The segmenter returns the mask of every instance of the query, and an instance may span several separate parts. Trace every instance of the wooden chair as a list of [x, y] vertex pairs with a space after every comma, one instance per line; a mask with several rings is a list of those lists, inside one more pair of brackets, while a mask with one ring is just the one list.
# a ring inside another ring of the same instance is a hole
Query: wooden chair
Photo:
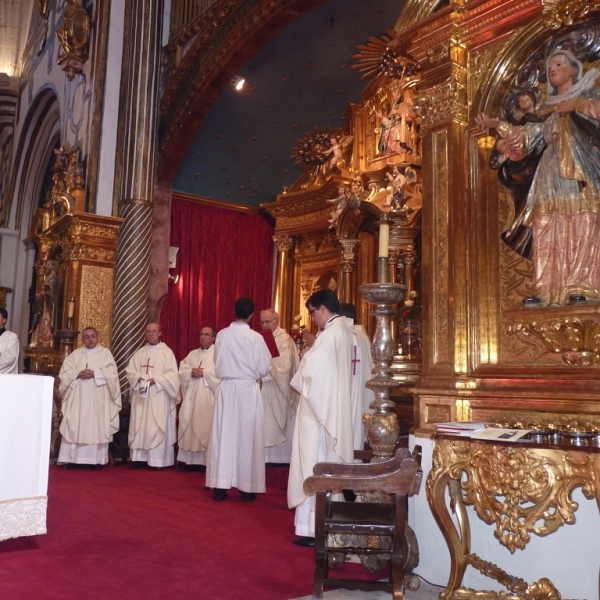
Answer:
[[[304, 490], [307, 495], [316, 493], [315, 534], [315, 566], [313, 586], [313, 599], [322, 599], [324, 586], [350, 589], [373, 590], [384, 590], [392, 593], [394, 600], [401, 600], [403, 596], [403, 580], [407, 554], [405, 531], [407, 515], [407, 498], [418, 493], [422, 478], [420, 446], [416, 446], [412, 454], [405, 448], [399, 448], [392, 459], [376, 463], [360, 464], [318, 463], [313, 470], [314, 475], [304, 481]], [[341, 553], [389, 555], [390, 579], [384, 582], [376, 582], [345, 578], [329, 578], [329, 556]], [[362, 547], [356, 545], [334, 546], [328, 544], [328, 534], [338, 534], [380, 536], [387, 536], [392, 539], [389, 548]], [[349, 489], [359, 494], [378, 493], [391, 495], [378, 498], [385, 501], [367, 502], [340, 502], [332, 500], [332, 493], [338, 493]]]

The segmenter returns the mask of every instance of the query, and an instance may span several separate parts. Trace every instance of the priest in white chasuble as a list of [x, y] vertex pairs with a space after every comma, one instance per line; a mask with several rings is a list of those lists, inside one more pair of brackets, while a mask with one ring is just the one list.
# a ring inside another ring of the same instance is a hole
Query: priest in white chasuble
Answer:
[[215, 370], [221, 381], [217, 389], [211, 437], [209, 445], [206, 475], [206, 485], [214, 489], [213, 496], [215, 501], [226, 500], [228, 488], [237, 487], [243, 501], [256, 500], [256, 494], [266, 492], [265, 467], [264, 419], [259, 381], [271, 371], [271, 355], [262, 336], [248, 326], [254, 311], [254, 302], [245, 296], [235, 302], [236, 321], [218, 333], [215, 345]]
[[371, 342], [365, 330], [364, 326], [356, 324], [357, 314], [356, 307], [350, 303], [340, 303], [340, 315], [347, 317], [354, 323], [354, 330], [355, 336], [352, 361], [352, 414], [354, 430], [354, 450], [363, 450], [366, 437], [365, 428], [361, 416], [366, 412], [372, 412], [369, 405], [376, 399], [373, 391], [365, 386], [366, 382], [372, 378], [373, 364], [371, 350]]
[[0, 374], [18, 374], [18, 363], [20, 346], [17, 334], [6, 329], [5, 326], [8, 319], [8, 313], [5, 308], [0, 307]]
[[149, 323], [146, 328], [146, 336], [147, 344], [134, 353], [129, 362], [126, 371], [131, 391], [131, 409], [129, 433], [129, 444], [131, 452], [131, 468], [141, 468], [145, 463], [157, 469], [174, 465], [174, 444], [176, 440], [176, 405], [179, 400], [180, 385], [176, 359], [171, 349], [160, 341], [161, 329], [158, 323]]
[[181, 363], [179, 369], [179, 377], [182, 390], [183, 400], [179, 413], [178, 443], [179, 448], [177, 460], [187, 465], [206, 465], [206, 451], [210, 437], [214, 410], [214, 396], [220, 379], [215, 375], [214, 356], [214, 343], [217, 332], [213, 327], [203, 327], [200, 333], [200, 348], [192, 351]]
[[298, 368], [299, 358], [297, 347], [289, 334], [279, 327], [279, 315], [272, 309], [261, 311], [261, 324], [263, 329], [272, 331], [279, 354], [279, 356], [272, 359], [270, 374], [263, 378], [261, 391], [265, 421], [265, 463], [289, 463], [291, 456], [291, 443], [293, 435], [293, 425], [298, 399], [298, 394], [290, 385], [291, 380]]
[[110, 351], [98, 343], [98, 334], [95, 328], [88, 327], [83, 330], [82, 335], [84, 346], [75, 350], [65, 358], [59, 373], [63, 418], [60, 425], [60, 431], [62, 438], [58, 459], [67, 468], [76, 464], [103, 465], [108, 462], [108, 445], [119, 428], [119, 413], [121, 409], [121, 394], [116, 364]]
[[288, 486], [288, 504], [290, 508], [296, 508], [295, 521], [296, 534], [303, 537], [293, 541], [299, 545], [314, 545], [315, 495], [307, 497], [303, 490], [303, 482], [313, 474], [313, 466], [319, 462], [353, 463], [354, 457], [354, 427], [352, 417], [352, 361], [355, 342], [354, 326], [351, 320], [339, 315], [339, 302], [335, 293], [328, 289], [321, 289], [310, 296], [306, 304], [313, 321], [322, 330], [311, 347], [305, 354], [291, 385], [301, 394], [295, 422]]

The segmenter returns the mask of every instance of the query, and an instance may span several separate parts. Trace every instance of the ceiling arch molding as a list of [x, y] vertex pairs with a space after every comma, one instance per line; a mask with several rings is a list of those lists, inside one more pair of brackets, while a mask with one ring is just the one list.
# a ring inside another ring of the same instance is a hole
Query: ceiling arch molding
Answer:
[[[166, 82], [160, 104], [159, 150], [161, 156], [158, 167], [158, 179], [162, 182], [171, 182], [175, 177], [179, 167], [193, 139], [221, 92], [241, 67], [278, 33], [297, 18], [323, 2], [323, 0], [219, 0], [194, 23], [197, 32], [183, 59]], [[173, 51], [168, 45], [165, 52]]]

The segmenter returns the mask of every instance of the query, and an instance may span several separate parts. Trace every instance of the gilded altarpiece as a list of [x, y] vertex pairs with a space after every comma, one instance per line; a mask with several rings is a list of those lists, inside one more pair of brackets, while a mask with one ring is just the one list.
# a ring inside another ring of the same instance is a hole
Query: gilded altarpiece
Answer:
[[[276, 219], [275, 244], [278, 249], [274, 304], [286, 329], [296, 325], [313, 328], [305, 303], [314, 290], [327, 287], [336, 291], [341, 302], [353, 303], [357, 308], [358, 320], [372, 337], [375, 330], [375, 321], [370, 312], [373, 308], [361, 297], [360, 285], [377, 281], [376, 261], [379, 245], [379, 223], [383, 214], [388, 213], [392, 220], [389, 238], [387, 281], [406, 285], [406, 299], [412, 306], [416, 297], [420, 308], [421, 158], [421, 143], [418, 135], [419, 121], [414, 111], [416, 72], [408, 67], [393, 73], [374, 72], [375, 78], [366, 86], [361, 104], [349, 105], [345, 115], [346, 125], [342, 130], [316, 129], [305, 134], [292, 151], [292, 158], [304, 166], [304, 175], [288, 190], [278, 196], [276, 202], [261, 206]], [[413, 399], [403, 391], [417, 381], [421, 369], [420, 350], [420, 314], [401, 303], [391, 324], [397, 350], [392, 366], [392, 375], [401, 387], [391, 392], [403, 407], [399, 413], [406, 427], [413, 422]], [[417, 315], [410, 334], [412, 342], [409, 353], [402, 341], [405, 318], [408, 313]], [[359, 55], [359, 69], [364, 58], [369, 63], [369, 49]]]
[[[410, 2], [396, 25], [395, 35], [385, 47], [399, 57], [408, 57], [420, 65], [413, 104], [420, 123], [422, 189], [423, 283], [423, 372], [416, 392], [419, 427], [424, 434], [440, 421], [465, 420], [534, 424], [600, 429], [599, 305], [593, 294], [565, 294], [557, 301], [529, 302], [539, 292], [534, 258], [507, 242], [521, 213], [515, 181], [498, 175], [510, 170], [510, 153], [504, 149], [503, 133], [475, 118], [481, 113], [523, 127], [525, 122], [543, 122], [553, 109], [544, 109], [549, 87], [546, 65], [554, 51], [568, 50], [581, 62], [580, 76], [592, 69], [600, 58], [598, 38], [600, 3], [588, 2], [499, 1], [471, 2], [460, 0], [441, 7], [432, 3]], [[524, 89], [530, 90], [534, 109], [518, 104]], [[524, 224], [534, 230], [526, 214]], [[597, 121], [592, 120], [591, 132], [597, 127]]]

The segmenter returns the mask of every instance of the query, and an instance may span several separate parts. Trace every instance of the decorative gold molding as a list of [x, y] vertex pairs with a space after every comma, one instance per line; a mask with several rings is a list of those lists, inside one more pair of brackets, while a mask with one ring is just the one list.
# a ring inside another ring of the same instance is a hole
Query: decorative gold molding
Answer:
[[527, 338], [532, 337], [537, 338], [553, 353], [561, 355], [564, 363], [571, 366], [588, 367], [600, 365], [600, 305], [582, 304], [584, 305], [552, 307], [533, 309], [526, 309], [522, 308], [508, 312], [507, 317], [511, 319], [513, 323], [509, 327], [509, 332], [518, 336]]
[[110, 348], [111, 340], [113, 296], [114, 276], [114, 268], [91, 265], [82, 265], [81, 272], [81, 285], [79, 315], [79, 323], [81, 328], [91, 326], [97, 328], [100, 343]]
[[425, 90], [417, 99], [414, 106], [417, 113], [421, 120], [421, 134], [425, 133], [430, 129], [442, 122], [450, 120], [466, 125], [468, 113], [466, 86], [458, 82], [455, 78], [451, 77], [445, 81]]
[[433, 186], [434, 193], [433, 202], [433, 230], [431, 234], [437, 240], [433, 250], [433, 283], [431, 291], [435, 296], [433, 307], [433, 322], [430, 328], [433, 341], [433, 359], [435, 363], [445, 363], [450, 360], [449, 349], [450, 339], [449, 276], [450, 269], [449, 260], [449, 212], [448, 133], [445, 129], [432, 135], [432, 153], [433, 157], [432, 166], [437, 174]]
[[575, 20], [580, 19], [587, 15], [591, 10], [593, 3], [588, 0], [541, 0], [543, 7], [543, 21], [545, 26], [552, 30], [557, 30], [564, 26], [571, 26]]

